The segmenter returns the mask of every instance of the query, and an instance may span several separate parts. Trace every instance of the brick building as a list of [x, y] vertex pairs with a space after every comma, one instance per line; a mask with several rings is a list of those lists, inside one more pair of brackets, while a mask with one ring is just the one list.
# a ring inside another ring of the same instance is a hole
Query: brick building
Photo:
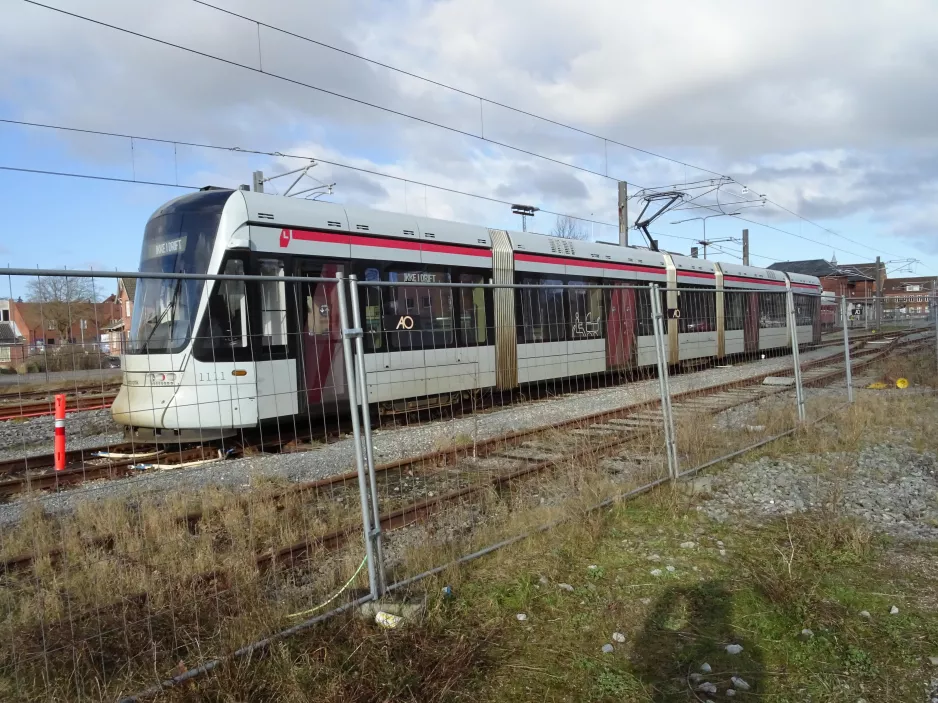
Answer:
[[864, 270], [863, 265], [837, 265], [836, 260], [829, 262], [822, 259], [780, 262], [772, 264], [768, 268], [774, 270], [813, 276], [820, 279], [823, 290], [839, 296], [845, 296], [851, 298], [873, 297], [875, 290], [875, 278], [872, 273]]
[[[0, 367], [14, 366], [20, 363], [25, 359], [27, 347], [18, 335], [12, 322], [9, 318], [9, 308], [4, 305], [9, 303], [4, 299], [0, 304], [0, 340]], [[7, 313], [7, 317], [2, 317], [3, 312]]]
[[10, 323], [13, 336], [29, 347], [36, 347], [77, 344], [96, 347], [100, 338], [101, 329], [120, 314], [120, 308], [115, 295], [101, 302], [39, 303], [8, 299], [0, 302], [0, 322]]
[[887, 280], [887, 273], [885, 263], [869, 262], [871, 263], [847, 264], [838, 265], [838, 267], [847, 271], [855, 272], [870, 279], [870, 283], [867, 287], [868, 291], [866, 295], [857, 297], [873, 297], [875, 294], [875, 282], [878, 277], [881, 291], [885, 285]]
[[102, 327], [101, 341], [105, 351], [114, 356], [122, 354], [131, 327], [136, 283], [136, 279], [130, 278], [119, 278], [118, 283], [118, 291], [114, 299], [119, 309], [119, 314], [108, 320], [107, 324]]
[[887, 279], [883, 291], [883, 307], [885, 311], [895, 311], [900, 314], [917, 315], [925, 315], [933, 311], [930, 302], [936, 291], [936, 279], [932, 277], [899, 277]]

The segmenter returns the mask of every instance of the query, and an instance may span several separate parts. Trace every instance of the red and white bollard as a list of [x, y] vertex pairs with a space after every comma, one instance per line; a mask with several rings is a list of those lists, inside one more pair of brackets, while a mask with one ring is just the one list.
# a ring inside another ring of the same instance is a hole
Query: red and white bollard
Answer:
[[66, 465], [66, 441], [65, 428], [66, 406], [66, 394], [58, 394], [55, 396], [54, 451], [54, 467], [56, 471], [64, 470]]

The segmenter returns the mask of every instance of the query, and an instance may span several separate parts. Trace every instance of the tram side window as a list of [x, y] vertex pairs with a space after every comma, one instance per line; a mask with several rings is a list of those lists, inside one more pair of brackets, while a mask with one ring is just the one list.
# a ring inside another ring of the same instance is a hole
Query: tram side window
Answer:
[[580, 288], [577, 282], [571, 281], [571, 284], [578, 287], [568, 288], [570, 323], [570, 340], [579, 340], [603, 337], [602, 289], [584, 287]]
[[543, 277], [528, 276], [520, 278], [522, 284], [539, 286], [535, 288], [518, 288], [518, 305], [521, 314], [516, 316], [522, 323], [518, 330], [518, 343], [558, 342], [566, 340], [566, 326], [563, 296], [562, 280]]
[[[460, 330], [460, 343], [470, 346], [487, 344], [487, 324], [484, 288], [459, 288], [460, 316], [459, 326]], [[484, 283], [484, 276], [480, 274], [461, 273], [459, 277], [458, 283]]]
[[[285, 283], [281, 281], [265, 281], [260, 283], [261, 293], [260, 299], [261, 309], [262, 347], [267, 348], [286, 345], [287, 341], [286, 321], [287, 317]], [[259, 265], [259, 274], [263, 276], [277, 276], [282, 277], [284, 273], [283, 263], [278, 260], [260, 260]]]
[[815, 308], [818, 299], [816, 297], [804, 295], [793, 295], [796, 312], [796, 324], [799, 326], [809, 326], [813, 325]]
[[[654, 332], [651, 297], [651, 290], [647, 287], [636, 289], [636, 300], [638, 331], [638, 336], [653, 336]], [[666, 291], [660, 290], [662, 315], [667, 312]]]
[[747, 305], [746, 304], [749, 293], [735, 292], [727, 292], [724, 294], [725, 304], [725, 328], [727, 331], [740, 330], [744, 329]]
[[419, 283], [451, 283], [449, 272], [438, 270], [411, 271], [406, 270], [388, 271], [388, 280], [404, 284], [387, 288], [384, 292], [383, 309], [383, 325], [388, 337], [389, 349], [397, 351], [442, 348], [452, 345], [455, 341], [454, 301], [451, 288], [423, 286]]
[[[208, 351], [222, 352], [229, 350], [247, 349], [250, 334], [245, 281], [222, 280], [217, 282], [209, 299], [205, 322], [203, 324], [198, 346], [203, 354]], [[226, 275], [245, 275], [244, 261], [233, 259], [228, 261], [222, 273]]]
[[[364, 327], [364, 342], [366, 352], [381, 352], [385, 350], [382, 322], [384, 306], [384, 298], [388, 291], [383, 287], [363, 285], [360, 289], [361, 306], [363, 306], [362, 315]], [[381, 280], [379, 268], [369, 267], [364, 271], [364, 282]]]
[[785, 294], [777, 293], [759, 293], [759, 327], [763, 329], [786, 327], [786, 299]]
[[684, 286], [678, 297], [678, 307], [680, 311], [679, 328], [679, 333], [710, 332], [716, 330], [716, 318], [715, 289], [689, 290]]

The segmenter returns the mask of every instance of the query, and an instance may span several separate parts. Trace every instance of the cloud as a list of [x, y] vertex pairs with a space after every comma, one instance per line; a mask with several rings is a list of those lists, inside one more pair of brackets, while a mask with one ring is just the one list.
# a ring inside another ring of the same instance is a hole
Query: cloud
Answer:
[[[772, 3], [719, 2], [628, 3], [598, 0], [588, 10], [564, 0], [409, 0], [391, 3], [217, 0], [225, 7], [560, 121], [731, 174], [750, 187], [813, 219], [863, 217], [885, 233], [927, 248], [930, 227], [917, 204], [938, 185], [938, 131], [934, 127], [938, 90], [931, 71], [938, 61], [938, 4], [914, 0], [887, 0]], [[625, 180], [636, 186], [692, 181], [706, 174], [413, 79], [184, 0], [150, 3], [88, 0], [67, 9], [287, 78], [282, 80], [85, 23], [23, 3], [9, 7], [0, 30], [0, 89], [7, 114], [28, 119], [224, 145], [306, 153], [425, 182], [607, 221], [615, 221], [615, 183], [471, 137], [476, 134]], [[315, 177], [337, 182], [337, 199], [492, 224], [511, 220], [505, 207], [322, 164]], [[252, 168], [297, 168], [297, 162], [190, 151], [173, 155], [172, 172], [232, 185], [247, 181]], [[71, 157], [90, 163], [127, 165], [128, 151], [120, 141], [65, 137]], [[453, 128], [457, 134], [297, 85], [305, 82]], [[167, 153], [154, 166], [142, 146], [130, 166], [171, 181]], [[768, 208], [758, 215], [776, 222], [792, 220], [785, 212]]]

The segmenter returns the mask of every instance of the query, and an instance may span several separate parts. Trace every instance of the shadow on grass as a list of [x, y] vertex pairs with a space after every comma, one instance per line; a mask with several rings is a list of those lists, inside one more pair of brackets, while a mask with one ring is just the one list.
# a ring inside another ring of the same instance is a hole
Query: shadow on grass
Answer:
[[[759, 651], [736, 632], [732, 624], [732, 596], [720, 581], [710, 581], [694, 586], [669, 588], [655, 603], [642, 631], [634, 642], [632, 660], [636, 675], [643, 681], [656, 703], [717, 700], [726, 696], [727, 689], [734, 688], [736, 701], [757, 700], [764, 686], [764, 667]], [[734, 644], [742, 646], [742, 651], [735, 655], [728, 653], [726, 647]], [[744, 683], [734, 682], [732, 678], [742, 679]], [[705, 685], [714, 684], [717, 692]]]

